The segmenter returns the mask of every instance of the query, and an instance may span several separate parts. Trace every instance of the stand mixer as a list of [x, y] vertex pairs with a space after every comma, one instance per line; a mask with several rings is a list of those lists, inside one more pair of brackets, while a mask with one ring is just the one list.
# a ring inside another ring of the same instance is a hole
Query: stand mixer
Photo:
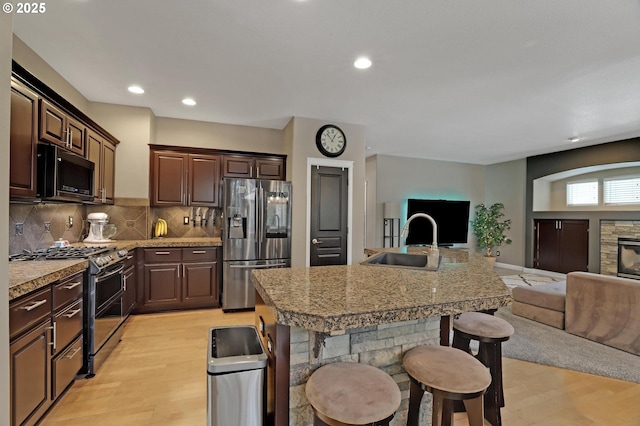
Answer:
[[109, 218], [108, 214], [104, 213], [90, 213], [87, 217], [88, 222], [90, 223], [88, 236], [83, 241], [86, 243], [102, 243], [111, 242], [110, 237], [116, 233], [117, 229], [114, 225], [108, 224]]

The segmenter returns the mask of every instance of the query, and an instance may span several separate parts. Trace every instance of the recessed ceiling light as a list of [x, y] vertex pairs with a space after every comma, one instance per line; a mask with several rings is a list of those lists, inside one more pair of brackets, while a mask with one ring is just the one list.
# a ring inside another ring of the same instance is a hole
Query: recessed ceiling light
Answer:
[[369, 58], [365, 57], [359, 57], [354, 63], [354, 67], [358, 68], [359, 69], [365, 69], [369, 68], [372, 64], [371, 60]]
[[582, 139], [579, 137], [572, 137], [568, 138], [568, 141], [572, 143], [574, 143], [579, 141]]
[[190, 98], [186, 98], [182, 100], [182, 103], [189, 106], [194, 106], [196, 105], [196, 101], [194, 99]]
[[144, 93], [144, 89], [139, 86], [135, 85], [133, 85], [128, 87], [128, 91], [129, 91], [132, 93], [138, 94], [142, 94]]

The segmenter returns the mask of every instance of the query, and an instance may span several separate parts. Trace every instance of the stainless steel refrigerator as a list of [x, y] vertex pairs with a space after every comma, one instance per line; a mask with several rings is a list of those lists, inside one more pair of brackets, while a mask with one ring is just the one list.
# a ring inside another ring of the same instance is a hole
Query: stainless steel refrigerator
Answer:
[[223, 311], [252, 308], [255, 306], [255, 292], [250, 276], [252, 269], [265, 268], [291, 267], [291, 195], [292, 187], [290, 182], [270, 180], [224, 178], [223, 183], [223, 264], [222, 306]]

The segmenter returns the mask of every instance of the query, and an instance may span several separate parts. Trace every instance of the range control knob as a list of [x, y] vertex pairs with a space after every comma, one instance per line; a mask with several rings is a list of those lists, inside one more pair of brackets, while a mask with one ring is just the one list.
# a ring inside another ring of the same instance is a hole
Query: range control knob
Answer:
[[127, 256], [128, 252], [126, 249], [124, 249], [117, 251], [117, 253], [118, 257], [122, 258]]

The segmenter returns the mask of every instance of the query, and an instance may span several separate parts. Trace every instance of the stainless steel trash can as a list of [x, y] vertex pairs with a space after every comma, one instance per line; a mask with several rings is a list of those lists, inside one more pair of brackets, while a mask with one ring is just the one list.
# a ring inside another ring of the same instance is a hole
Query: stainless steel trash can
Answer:
[[256, 328], [252, 326], [231, 326], [227, 327], [214, 327], [209, 330], [208, 359], [208, 387], [207, 422], [208, 426], [263, 426], [264, 420], [267, 357]]

